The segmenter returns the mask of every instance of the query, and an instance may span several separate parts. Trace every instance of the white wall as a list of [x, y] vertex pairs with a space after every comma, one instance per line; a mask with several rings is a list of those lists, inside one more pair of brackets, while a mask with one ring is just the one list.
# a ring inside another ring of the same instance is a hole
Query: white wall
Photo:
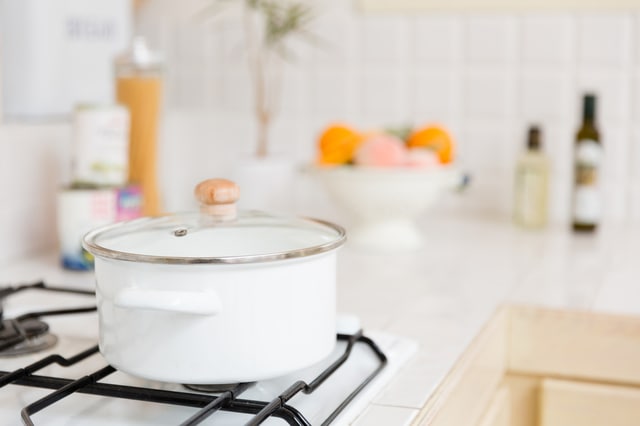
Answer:
[[[281, 113], [273, 129], [274, 149], [307, 163], [315, 156], [314, 138], [322, 127], [333, 120], [347, 121], [360, 128], [392, 124], [442, 122], [452, 130], [458, 141], [460, 165], [474, 173], [474, 185], [459, 204], [469, 211], [506, 219], [510, 213], [514, 162], [529, 123], [542, 124], [547, 151], [553, 159], [552, 216], [556, 222], [566, 222], [568, 216], [573, 134], [578, 125], [580, 94], [591, 89], [599, 95], [599, 120], [606, 151], [605, 188], [607, 222], [636, 221], [640, 220], [640, 192], [632, 190], [640, 183], [640, 150], [637, 143], [640, 131], [640, 13], [577, 13], [527, 14], [493, 13], [361, 15], [346, 1], [321, 2], [314, 32], [324, 40], [319, 46], [296, 46], [296, 63], [288, 69]], [[251, 150], [253, 137], [250, 92], [242, 55], [241, 27], [232, 20], [193, 20], [194, 13], [204, 1], [151, 0], [143, 10], [138, 28], [167, 55], [167, 106], [161, 144], [161, 179], [168, 210], [190, 208], [191, 185], [204, 177], [230, 173], [239, 154]], [[64, 123], [49, 125], [0, 125], [0, 235], [32, 236], [17, 243], [0, 238], [0, 261], [55, 244], [54, 191], [67, 174], [69, 127]]]
[[56, 242], [55, 195], [61, 182], [68, 180], [68, 168], [70, 127], [64, 123], [28, 125], [6, 123], [0, 126], [0, 262], [52, 247]]
[[[500, 13], [363, 15], [352, 9], [349, 2], [323, 2], [314, 32], [324, 40], [319, 46], [298, 46], [296, 63], [287, 70], [285, 91], [280, 119], [274, 128], [273, 142], [302, 161], [309, 161], [314, 155], [314, 138], [321, 127], [333, 120], [343, 120], [362, 127], [394, 124], [440, 122], [450, 127], [458, 140], [460, 164], [474, 173], [475, 185], [468, 197], [476, 200], [475, 208], [506, 216], [511, 207], [511, 184], [515, 157], [523, 145], [527, 125], [538, 122], [543, 128], [546, 146], [553, 160], [552, 218], [564, 222], [568, 217], [573, 135], [578, 125], [581, 93], [592, 90], [599, 95], [599, 122], [607, 154], [605, 167], [606, 219], [616, 221], [640, 218], [640, 195], [630, 190], [640, 179], [637, 172], [640, 153], [633, 142], [638, 138], [640, 87], [637, 73], [640, 63], [640, 15], [635, 13], [546, 13], [516, 14]], [[211, 117], [228, 117], [237, 123], [233, 131], [222, 125], [214, 130], [225, 137], [205, 136], [201, 142], [226, 150], [232, 142], [248, 149], [252, 142], [250, 93], [242, 55], [241, 27], [236, 23], [222, 20], [205, 22], [189, 19], [193, 11], [182, 2], [180, 11], [172, 10], [170, 1], [157, 1], [147, 11], [141, 27], [166, 51], [172, 67], [169, 71], [170, 104], [176, 107], [211, 111]], [[237, 125], [245, 120], [247, 129]]]

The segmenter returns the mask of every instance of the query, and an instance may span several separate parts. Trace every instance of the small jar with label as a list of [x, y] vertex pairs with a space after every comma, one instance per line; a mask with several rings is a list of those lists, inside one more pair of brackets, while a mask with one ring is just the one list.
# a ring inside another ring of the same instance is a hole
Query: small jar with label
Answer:
[[126, 184], [128, 180], [128, 160], [130, 120], [129, 111], [121, 105], [80, 105], [75, 109], [73, 121], [72, 174], [72, 180], [73, 184], [104, 186], [121, 186]]

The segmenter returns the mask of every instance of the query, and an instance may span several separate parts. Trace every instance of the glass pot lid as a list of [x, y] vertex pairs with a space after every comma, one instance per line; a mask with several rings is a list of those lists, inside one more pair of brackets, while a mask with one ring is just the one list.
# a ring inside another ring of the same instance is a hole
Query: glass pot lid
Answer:
[[212, 179], [201, 183], [196, 188], [196, 196], [202, 204], [200, 212], [170, 214], [117, 223], [93, 230], [84, 237], [83, 247], [92, 254], [99, 257], [138, 262], [172, 264], [192, 264], [215, 263], [229, 264], [254, 263], [309, 256], [332, 250], [342, 245], [346, 239], [345, 230], [340, 226], [320, 220], [296, 217], [280, 216], [258, 211], [252, 211], [237, 213], [235, 204], [239, 194], [238, 187], [232, 182], [221, 179]]

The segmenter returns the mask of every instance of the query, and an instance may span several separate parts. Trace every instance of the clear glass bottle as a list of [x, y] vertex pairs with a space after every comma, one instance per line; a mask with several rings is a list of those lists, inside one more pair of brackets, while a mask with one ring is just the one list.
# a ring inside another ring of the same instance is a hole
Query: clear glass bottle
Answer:
[[516, 171], [514, 216], [515, 223], [524, 227], [537, 228], [546, 226], [548, 214], [548, 192], [550, 168], [548, 158], [542, 150], [541, 131], [537, 126], [531, 126], [528, 132], [527, 145], [526, 151], [522, 153], [517, 162]]
[[601, 218], [601, 198], [599, 190], [600, 167], [602, 162], [603, 150], [600, 140], [600, 135], [596, 125], [596, 97], [592, 94], [586, 94], [583, 99], [583, 112], [582, 123], [576, 135], [574, 167], [574, 180], [572, 214], [572, 226], [575, 231], [584, 232], [594, 232]]
[[162, 79], [163, 63], [159, 56], [149, 49], [144, 38], [135, 37], [129, 50], [116, 58], [115, 66], [116, 78], [116, 100], [129, 109], [131, 119], [129, 149], [129, 182], [141, 186], [143, 197], [143, 215], [155, 215], [160, 213], [160, 201], [157, 177], [157, 139], [162, 91]]

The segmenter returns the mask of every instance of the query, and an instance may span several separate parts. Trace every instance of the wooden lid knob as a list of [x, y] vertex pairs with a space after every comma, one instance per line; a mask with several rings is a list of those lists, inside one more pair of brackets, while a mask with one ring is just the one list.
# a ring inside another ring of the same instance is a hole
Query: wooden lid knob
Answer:
[[215, 179], [208, 179], [198, 184], [195, 189], [195, 194], [199, 202], [206, 205], [223, 204], [235, 203], [239, 198], [239, 186], [230, 180], [217, 178]]
[[239, 198], [239, 186], [230, 180], [217, 178], [206, 180], [198, 184], [195, 189], [195, 195], [197, 199], [201, 204], [201, 211], [224, 219], [235, 218], [237, 210], [235, 204]]

